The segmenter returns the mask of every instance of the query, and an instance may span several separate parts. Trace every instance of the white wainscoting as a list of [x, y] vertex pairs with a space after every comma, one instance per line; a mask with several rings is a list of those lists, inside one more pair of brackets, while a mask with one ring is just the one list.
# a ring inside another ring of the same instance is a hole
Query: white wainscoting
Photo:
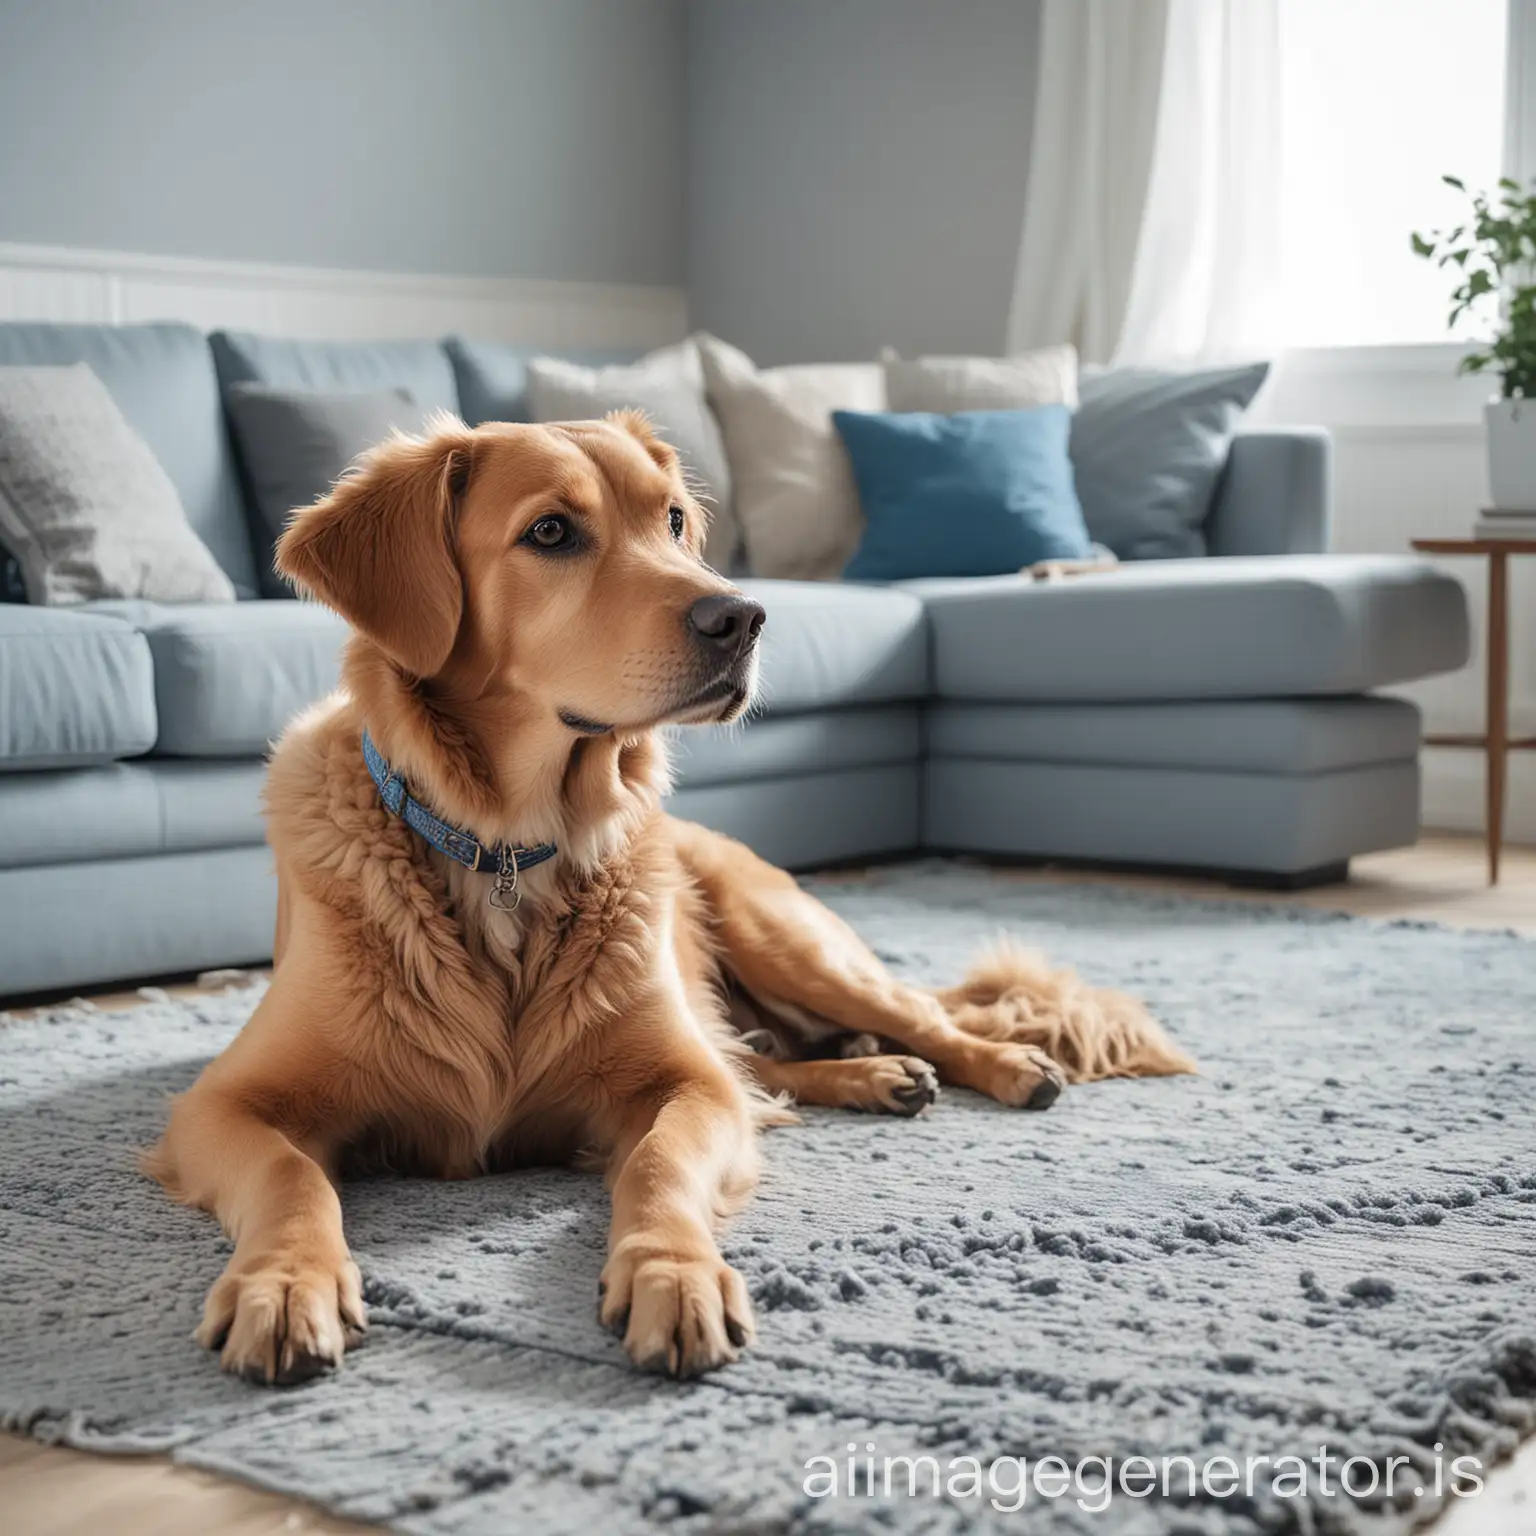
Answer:
[[[1254, 410], [1259, 421], [1322, 424], [1333, 434], [1335, 455], [1333, 547], [1342, 552], [1406, 552], [1411, 537], [1466, 537], [1488, 494], [1481, 407], [1490, 392], [1489, 381], [1455, 377], [1459, 346], [1428, 346], [1300, 352], [1287, 358]], [[1483, 729], [1486, 560], [1438, 561], [1466, 585], [1474, 621], [1474, 659], [1466, 670], [1399, 690], [1422, 706], [1429, 732], [1475, 732]], [[1440, 749], [1425, 753], [1423, 820], [1431, 828], [1480, 831], [1484, 823], [1483, 759], [1478, 751]], [[1536, 734], [1536, 559], [1535, 555], [1511, 562], [1511, 710], [1515, 734]], [[1512, 754], [1505, 829], [1510, 840], [1536, 842], [1536, 753]]]
[[443, 336], [451, 333], [538, 346], [649, 347], [680, 339], [687, 330], [687, 298], [681, 288], [508, 278], [469, 278], [299, 267], [0, 243], [0, 319], [119, 323], [178, 319], [208, 330], [226, 327], [301, 338], [366, 339]]

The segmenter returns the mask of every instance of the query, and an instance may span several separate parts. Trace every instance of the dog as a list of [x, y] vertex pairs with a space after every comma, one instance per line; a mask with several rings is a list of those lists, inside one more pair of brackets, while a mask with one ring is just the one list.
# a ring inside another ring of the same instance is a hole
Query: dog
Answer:
[[[605, 1169], [613, 1211], [598, 1311], [638, 1366], [686, 1376], [730, 1363], [755, 1332], [748, 1288], [717, 1248], [716, 1229], [754, 1189], [759, 1128], [792, 1120], [791, 1101], [911, 1115], [928, 1107], [940, 1078], [1014, 1106], [1045, 1108], [1066, 1081], [1193, 1069], [1137, 1003], [1010, 953], [993, 956], [956, 989], [929, 993], [892, 978], [845, 923], [738, 842], [666, 815], [663, 725], [735, 721], [753, 700], [764, 609], [702, 562], [706, 514], [687, 486], [677, 455], [638, 414], [598, 422], [468, 427], [447, 417], [376, 447], [284, 531], [275, 563], [297, 587], [350, 621], [339, 691], [291, 722], [271, 756], [264, 801], [280, 890], [273, 979], [249, 1023], [178, 1100], [143, 1166], [177, 1200], [214, 1213], [235, 1244], [195, 1333], [228, 1370], [262, 1383], [291, 1383], [336, 1367], [367, 1326], [361, 1280], [344, 1235], [338, 1183], [351, 1170], [386, 1169], [458, 1180], [513, 1165], [582, 1159]], [[858, 1039], [862, 1052], [752, 1051], [742, 1036], [766, 1029], [778, 1040]]]

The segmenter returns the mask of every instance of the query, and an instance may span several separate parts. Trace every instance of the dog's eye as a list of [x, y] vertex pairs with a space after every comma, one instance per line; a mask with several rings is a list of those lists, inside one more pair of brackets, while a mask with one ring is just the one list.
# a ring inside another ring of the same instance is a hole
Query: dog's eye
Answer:
[[572, 551], [577, 547], [579, 540], [571, 521], [564, 516], [550, 515], [541, 518], [531, 525], [523, 537], [523, 542], [540, 551], [562, 553]]
[[670, 508], [669, 517], [670, 530], [674, 540], [681, 542], [685, 529], [685, 514], [681, 508], [675, 505]]

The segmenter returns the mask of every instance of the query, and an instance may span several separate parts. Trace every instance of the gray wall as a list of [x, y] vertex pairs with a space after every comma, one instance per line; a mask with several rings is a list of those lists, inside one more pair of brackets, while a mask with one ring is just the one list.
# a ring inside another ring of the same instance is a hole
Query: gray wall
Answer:
[[1034, 95], [1039, 5], [1033, 0], [691, 0], [688, 11], [688, 279], [693, 320], [743, 347], [761, 362], [871, 357], [883, 343], [908, 351], [996, 352], [1001, 348], [1021, 226]]
[[683, 280], [683, 0], [0, 0], [0, 240], [342, 267], [676, 284]]

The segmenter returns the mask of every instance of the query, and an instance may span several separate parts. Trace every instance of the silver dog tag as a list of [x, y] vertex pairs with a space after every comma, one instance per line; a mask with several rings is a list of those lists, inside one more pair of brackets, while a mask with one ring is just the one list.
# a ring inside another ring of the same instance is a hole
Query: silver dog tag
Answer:
[[497, 910], [512, 912], [517, 909], [521, 901], [521, 894], [518, 888], [518, 870], [515, 851], [504, 847], [501, 851], [498, 873], [487, 896], [488, 905]]

